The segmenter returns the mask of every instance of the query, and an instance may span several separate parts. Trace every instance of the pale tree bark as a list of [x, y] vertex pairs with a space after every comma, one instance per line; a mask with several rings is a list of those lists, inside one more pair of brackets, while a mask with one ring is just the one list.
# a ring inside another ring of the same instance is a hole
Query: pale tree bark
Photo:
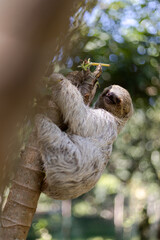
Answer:
[[[22, 155], [21, 161], [15, 177], [5, 206], [2, 214], [1, 221], [0, 235], [0, 239], [7, 240], [13, 240], [15, 239], [22, 240], [26, 239], [28, 232], [32, 222], [32, 219], [36, 210], [37, 205], [43, 183], [44, 178], [44, 174], [42, 168], [41, 156], [36, 143], [36, 132], [34, 129], [25, 150]], [[96, 92], [97, 86], [97, 80], [100, 76], [102, 71], [101, 66], [98, 66], [92, 74], [90, 71], [84, 72], [85, 71], [71, 73], [68, 77], [73, 84], [76, 85], [83, 96], [84, 100], [87, 105], [90, 105]]]

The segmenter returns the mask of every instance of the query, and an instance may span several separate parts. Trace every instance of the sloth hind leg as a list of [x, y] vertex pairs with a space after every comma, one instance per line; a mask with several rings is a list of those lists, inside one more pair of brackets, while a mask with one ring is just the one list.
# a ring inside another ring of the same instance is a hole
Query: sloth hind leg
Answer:
[[39, 115], [35, 117], [37, 118], [36, 119], [37, 135], [40, 145], [43, 145], [43, 148], [52, 148], [61, 149], [67, 150], [72, 152], [78, 150], [76, 146], [71, 140], [65, 132], [61, 131], [61, 129], [56, 125], [48, 118], [43, 115]]

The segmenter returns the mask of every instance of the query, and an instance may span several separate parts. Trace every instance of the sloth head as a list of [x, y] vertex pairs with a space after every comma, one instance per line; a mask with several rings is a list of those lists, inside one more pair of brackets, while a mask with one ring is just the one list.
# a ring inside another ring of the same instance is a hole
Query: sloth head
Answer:
[[99, 97], [95, 105], [96, 108], [101, 108], [108, 111], [109, 112], [116, 117], [122, 120], [126, 121], [132, 116], [133, 112], [133, 108], [132, 101], [130, 95], [127, 90], [117, 85], [111, 85], [103, 90], [102, 94]]

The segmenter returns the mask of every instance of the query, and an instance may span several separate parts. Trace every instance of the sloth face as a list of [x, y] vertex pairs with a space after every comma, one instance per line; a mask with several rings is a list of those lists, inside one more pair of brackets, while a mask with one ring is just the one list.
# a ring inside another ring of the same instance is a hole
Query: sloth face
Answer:
[[133, 111], [132, 101], [130, 96], [127, 90], [117, 85], [112, 85], [108, 87], [104, 89], [104, 90], [100, 96], [95, 106], [97, 107], [95, 108], [102, 108], [105, 110], [106, 110], [117, 117], [122, 119], [123, 118], [128, 118], [132, 115]]
[[122, 101], [120, 97], [121, 96], [119, 96], [115, 93], [117, 92], [113, 90], [113, 87], [115, 88], [115, 86], [113, 86], [108, 87], [103, 91], [102, 96], [105, 104], [117, 105], [120, 104], [121, 100]]

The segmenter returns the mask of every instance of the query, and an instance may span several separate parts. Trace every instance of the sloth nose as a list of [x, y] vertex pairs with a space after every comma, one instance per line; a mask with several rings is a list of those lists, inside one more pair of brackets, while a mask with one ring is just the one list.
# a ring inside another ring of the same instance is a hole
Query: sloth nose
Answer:
[[113, 95], [109, 90], [107, 94], [108, 96], [112, 96]]

